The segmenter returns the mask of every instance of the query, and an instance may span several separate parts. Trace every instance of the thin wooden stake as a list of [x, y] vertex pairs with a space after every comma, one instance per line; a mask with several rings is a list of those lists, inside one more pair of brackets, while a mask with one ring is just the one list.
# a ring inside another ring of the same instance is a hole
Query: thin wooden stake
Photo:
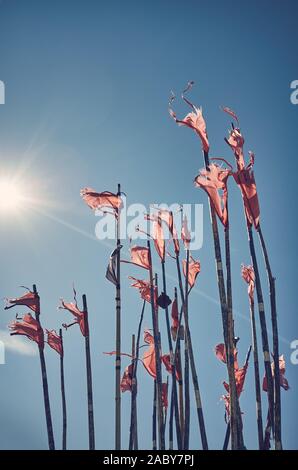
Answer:
[[92, 378], [91, 358], [90, 347], [90, 334], [88, 316], [88, 312], [86, 295], [85, 294], [82, 296], [84, 316], [85, 326], [85, 341], [86, 363], [87, 389], [88, 413], [88, 418], [89, 440], [89, 450], [95, 450], [95, 439], [94, 418], [93, 401]]
[[[48, 442], [49, 450], [55, 450], [55, 446], [53, 428], [52, 423], [50, 403], [48, 387], [48, 383], [45, 358], [43, 348], [39, 346], [39, 353], [41, 369], [42, 381], [43, 386], [44, 402], [45, 411], [47, 428]], [[35, 315], [36, 319], [40, 326], [40, 300], [35, 283], [33, 286], [33, 291], [35, 295], [38, 299], [38, 306]]]
[[62, 409], [63, 422], [62, 437], [62, 450], [66, 450], [67, 448], [67, 413], [66, 402], [65, 391], [64, 370], [64, 350], [63, 339], [62, 330], [60, 327], [59, 331], [59, 335], [61, 340], [62, 349], [62, 353], [60, 356], [60, 371], [61, 387]]

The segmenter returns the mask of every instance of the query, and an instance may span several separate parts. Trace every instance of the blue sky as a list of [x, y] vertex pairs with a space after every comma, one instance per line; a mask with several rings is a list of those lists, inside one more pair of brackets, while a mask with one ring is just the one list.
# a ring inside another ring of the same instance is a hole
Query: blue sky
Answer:
[[[81, 201], [79, 191], [84, 185], [115, 192], [119, 181], [130, 203], [204, 203], [204, 244], [201, 250], [192, 254], [201, 261], [202, 270], [190, 300], [190, 319], [210, 448], [221, 448], [225, 431], [222, 381], [227, 378], [225, 368], [214, 358], [213, 347], [223, 339], [207, 201], [204, 193], [194, 188], [192, 181], [202, 165], [200, 142], [190, 130], [178, 128], [168, 116], [167, 103], [170, 89], [180, 92], [190, 78], [196, 82], [191, 98], [198, 105], [202, 105], [208, 128], [212, 156], [223, 156], [232, 162], [232, 155], [223, 140], [230, 122], [219, 108], [222, 104], [237, 110], [246, 140], [246, 151], [253, 149], [256, 155], [255, 171], [261, 207], [262, 228], [269, 247], [273, 271], [276, 277], [281, 352], [285, 354], [290, 391], [282, 391], [283, 413], [283, 440], [285, 448], [297, 448], [298, 443], [295, 428], [297, 412], [297, 367], [290, 363], [290, 343], [298, 337], [296, 302], [296, 243], [295, 172], [298, 108], [290, 102], [290, 83], [297, 78], [297, 3], [293, 1], [214, 1], [123, 1], [5, 1], [0, 2], [0, 79], [6, 84], [6, 104], [0, 106], [0, 177], [15, 175], [42, 204], [36, 208], [23, 207], [18, 214], [0, 216], [0, 298], [22, 293], [18, 286], [37, 284], [41, 297], [43, 326], [56, 329], [70, 316], [56, 309], [60, 296], [70, 300], [73, 280], [79, 292], [87, 294], [90, 313], [97, 448], [113, 448], [114, 398], [114, 360], [101, 354], [114, 348], [114, 289], [103, 277], [111, 248], [94, 239], [95, 217]], [[47, 443], [38, 357], [27, 350], [21, 354], [7, 348], [6, 365], [1, 365], [0, 449], [43, 449]], [[84, 346], [79, 329], [74, 327], [65, 334], [66, 387], [69, 419], [69, 448], [80, 449], [88, 446]], [[250, 342], [250, 332], [246, 288], [239, 274], [241, 262], [249, 262], [241, 199], [237, 188], [230, 184], [230, 209], [235, 319], [236, 332], [240, 336], [239, 355], [243, 361]], [[132, 333], [136, 332], [141, 303], [136, 292], [129, 288], [128, 275], [143, 276], [144, 272], [128, 265], [123, 268], [122, 351], [129, 351]], [[152, 379], [140, 368], [139, 379], [139, 429], [141, 447], [150, 447]], [[252, 362], [241, 401], [246, 447], [253, 448], [257, 446]], [[46, 355], [57, 448], [61, 441], [61, 408], [59, 390], [59, 362], [55, 351], [47, 350]], [[127, 446], [130, 394], [122, 395], [123, 419], [123, 445]], [[192, 401], [191, 448], [200, 447], [194, 405]], [[174, 264], [170, 259], [167, 263], [170, 292], [176, 284]], [[0, 315], [0, 328], [3, 332], [16, 312], [11, 310]], [[265, 272], [259, 251], [268, 322], [270, 315]], [[176, 109], [183, 116], [186, 108], [177, 101]], [[150, 327], [150, 311], [147, 307], [145, 324]]]

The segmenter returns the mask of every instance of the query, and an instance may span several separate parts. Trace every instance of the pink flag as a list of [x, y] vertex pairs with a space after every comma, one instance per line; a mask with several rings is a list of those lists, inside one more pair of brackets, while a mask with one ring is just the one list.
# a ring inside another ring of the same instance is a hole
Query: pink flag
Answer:
[[[236, 389], [238, 397], [240, 397], [241, 393], [242, 393], [245, 381], [247, 371], [249, 363], [248, 362], [248, 357], [246, 361], [242, 368], [238, 368], [238, 362], [237, 364], [237, 369], [235, 365], [235, 373]], [[229, 384], [224, 381], [223, 384], [227, 392], [227, 394], [222, 397], [225, 403], [226, 413], [226, 417], [230, 417], [230, 401]], [[235, 364], [237, 360], [237, 356], [233, 356], [235, 357]]]
[[149, 374], [155, 379], [156, 379], [156, 361], [155, 350], [154, 339], [153, 337], [148, 330], [144, 330], [144, 341], [149, 345], [148, 349], [144, 352], [143, 359], [143, 364]]
[[120, 387], [122, 392], [130, 391], [132, 390], [132, 386], [133, 368], [133, 363], [130, 363], [125, 369], [121, 380]]
[[249, 266], [242, 265], [241, 270], [242, 277], [244, 281], [248, 284], [248, 293], [249, 297], [252, 302], [254, 301], [255, 278], [255, 275], [253, 267], [249, 265]]
[[153, 215], [145, 214], [145, 219], [153, 222], [152, 225], [152, 235], [154, 240], [154, 244], [157, 252], [161, 260], [165, 260], [165, 243], [164, 234], [162, 226], [162, 219], [157, 215]]
[[244, 147], [244, 139], [239, 128], [233, 128], [233, 129], [229, 131], [229, 137], [225, 140], [229, 146], [230, 146], [234, 153], [234, 154], [237, 164], [238, 169], [243, 169], [245, 165], [244, 160], [243, 145]]
[[[285, 376], [286, 369], [285, 364], [285, 360], [283, 355], [282, 354], [279, 358], [279, 372], [280, 386], [285, 389], [284, 390], [288, 391], [290, 387], [288, 382]], [[267, 380], [266, 376], [264, 376], [263, 383], [263, 391], [267, 392], [268, 391], [267, 384]], [[272, 362], [271, 364], [272, 374], [274, 378], [274, 362]]]
[[26, 313], [23, 317], [21, 321], [17, 320], [10, 323], [9, 328], [12, 332], [11, 335], [23, 335], [27, 337], [31, 340], [36, 342], [40, 348], [44, 349], [44, 333], [38, 321], [32, 317], [31, 313]]
[[158, 212], [158, 218], [165, 223], [168, 228], [169, 234], [171, 235], [173, 243], [174, 243], [174, 248], [176, 255], [179, 254], [180, 250], [179, 242], [177, 232], [174, 223], [173, 217], [173, 213], [172, 212], [165, 209], [159, 209]]
[[209, 171], [204, 169], [200, 170], [200, 174], [195, 178], [195, 185], [201, 188], [208, 194], [211, 203], [218, 217], [221, 221], [224, 226], [228, 226], [228, 215], [227, 206], [228, 194], [227, 181], [232, 171], [223, 168], [213, 163], [209, 165]]
[[138, 246], [134, 246], [130, 248], [131, 261], [123, 260], [120, 261], [122, 262], [136, 265], [138, 266], [149, 270], [150, 268], [149, 255], [149, 249], [146, 247]]
[[[226, 364], [227, 362], [226, 356], [226, 352], [225, 345], [222, 343], [221, 343], [215, 346], [215, 354], [217, 358], [217, 359]], [[238, 362], [238, 352], [236, 348], [234, 350], [234, 369], [237, 370], [239, 369]]]
[[162, 383], [162, 405], [166, 410], [168, 407], [168, 384], [166, 383]]
[[177, 299], [175, 298], [172, 304], [171, 314], [172, 322], [171, 330], [172, 336], [174, 341], [176, 341], [177, 334], [179, 325], [179, 315], [178, 308]]
[[[197, 276], [200, 272], [200, 263], [199, 261], [195, 261], [191, 255], [190, 257], [189, 267], [188, 278], [188, 283], [191, 288], [194, 286]], [[182, 265], [183, 263], [183, 271], [185, 277], [186, 275], [186, 264], [187, 264], [186, 260], [183, 260]]]
[[[171, 361], [170, 354], [165, 354], [161, 356], [161, 360], [165, 367], [168, 373], [169, 372], [171, 375], [172, 371], [172, 366]], [[181, 374], [179, 374], [178, 359], [178, 357], [176, 357], [176, 378], [178, 381], [181, 379]]]
[[46, 329], [47, 338], [47, 342], [49, 346], [53, 349], [61, 356], [63, 356], [63, 346], [61, 338], [56, 332], [55, 330], [48, 330]]
[[223, 107], [222, 110], [234, 118], [237, 123], [238, 128], [239, 126], [239, 122], [238, 118], [236, 114], [233, 110], [228, 107]]
[[[137, 279], [131, 276], [128, 278], [134, 281], [132, 285], [130, 286], [133, 287], [138, 288], [142, 299], [148, 301], [146, 302], [151, 303], [151, 294], [150, 285], [149, 281]], [[157, 305], [157, 288], [158, 287], [154, 286], [154, 301], [156, 307]]]
[[76, 293], [75, 289], [73, 289], [74, 293], [74, 302], [65, 302], [62, 298], [61, 300], [61, 304], [58, 309], [63, 309], [67, 310], [73, 315], [75, 319], [74, 323], [70, 325], [62, 324], [66, 328], [78, 322], [82, 335], [87, 337], [88, 333], [85, 322], [85, 312], [80, 310], [78, 307], [76, 297]]
[[[243, 390], [245, 380], [248, 366], [248, 364], [246, 364], [242, 367], [235, 371], [235, 375], [236, 387], [238, 397], [240, 396]], [[223, 382], [224, 386], [228, 393], [229, 393], [229, 384], [228, 384], [225, 382]]]
[[122, 204], [121, 197], [108, 191], [106, 191], [99, 193], [91, 188], [85, 188], [81, 190], [80, 194], [88, 206], [93, 210], [98, 209], [110, 208], [116, 212], [121, 208]]
[[241, 191], [245, 209], [246, 219], [250, 226], [253, 224], [257, 230], [259, 225], [260, 215], [260, 211], [257, 192], [255, 179], [254, 174], [251, 168], [251, 163], [249, 166], [240, 170], [233, 174], [234, 179]]
[[5, 306], [5, 310], [6, 310], [18, 305], [21, 306], [25, 306], [29, 308], [33, 311], [35, 312], [39, 310], [39, 297], [36, 293], [29, 291], [29, 292], [22, 296], [18, 298], [6, 299], [7, 305]]
[[186, 249], [189, 249], [189, 245], [191, 240], [191, 235], [188, 228], [187, 218], [186, 215], [184, 215], [183, 220], [181, 233], [181, 237], [183, 241], [184, 245]]
[[[248, 365], [243, 366], [245, 367], [239, 369], [235, 372], [236, 386], [237, 394], [239, 398], [241, 394], [242, 393], [246, 375]], [[225, 382], [223, 382], [223, 384], [227, 392], [227, 394], [223, 396], [222, 397], [225, 403], [226, 417], [226, 418], [230, 416], [230, 401], [229, 386], [230, 385]]]
[[[203, 149], [205, 152], [209, 152], [209, 143], [206, 128], [206, 124], [202, 114], [202, 110], [200, 108], [196, 108], [193, 104], [182, 95], [185, 102], [191, 107], [192, 110], [193, 111], [186, 115], [184, 119], [180, 120], [177, 118], [176, 114], [172, 109], [172, 103], [175, 98], [173, 94], [170, 100], [169, 112], [172, 118], [175, 120], [178, 125], [185, 125], [194, 130], [201, 140]], [[189, 90], [192, 86], [194, 82], [189, 82], [189, 83], [186, 89], [183, 93]]]
[[232, 128], [231, 132], [230, 130], [228, 139], [225, 139], [228, 144], [232, 149], [234, 153], [237, 165], [237, 171], [233, 173], [234, 180], [239, 187], [241, 191], [245, 209], [246, 218], [249, 225], [255, 224], [254, 225], [257, 230], [259, 224], [260, 212], [257, 192], [255, 180], [252, 168], [254, 164], [254, 156], [253, 152], [249, 152], [250, 158], [249, 164], [245, 167], [244, 152], [243, 154], [244, 139], [239, 128]]

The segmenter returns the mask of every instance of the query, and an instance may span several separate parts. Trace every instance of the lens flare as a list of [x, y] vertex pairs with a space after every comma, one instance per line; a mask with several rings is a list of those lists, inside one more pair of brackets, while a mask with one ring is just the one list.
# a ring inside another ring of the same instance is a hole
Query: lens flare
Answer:
[[15, 211], [21, 207], [24, 200], [24, 194], [21, 186], [17, 182], [10, 180], [6, 179], [2, 179], [0, 182], [0, 212], [8, 212]]

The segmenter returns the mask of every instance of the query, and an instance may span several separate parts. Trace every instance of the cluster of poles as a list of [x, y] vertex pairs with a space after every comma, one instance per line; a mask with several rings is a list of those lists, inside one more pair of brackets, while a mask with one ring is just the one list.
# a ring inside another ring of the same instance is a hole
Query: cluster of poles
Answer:
[[[189, 317], [189, 297], [200, 271], [200, 263], [193, 258], [191, 252], [191, 238], [186, 217], [183, 217], [181, 233], [176, 232], [175, 214], [167, 210], [157, 208], [144, 217], [151, 223], [146, 246], [134, 246], [130, 248], [130, 260], [121, 259], [121, 248], [120, 230], [122, 201], [120, 184], [115, 192], [97, 192], [90, 188], [85, 188], [80, 192], [84, 202], [92, 209], [110, 213], [115, 218], [116, 246], [110, 257], [105, 277], [115, 286], [115, 350], [108, 353], [115, 356], [115, 449], [120, 450], [123, 446], [121, 428], [121, 393], [127, 391], [131, 392], [130, 421], [127, 446], [131, 450], [139, 449], [138, 428], [138, 366], [140, 362], [152, 377], [152, 449], [171, 449], [188, 450], [190, 443], [190, 391], [192, 382], [197, 418], [198, 439], [196, 447], [208, 450], [208, 437], [205, 422]], [[234, 120], [226, 142], [234, 153], [236, 170], [224, 158], [209, 158], [210, 146], [202, 111], [194, 106], [185, 95], [193, 85], [191, 81], [182, 94], [183, 100], [192, 110], [184, 119], [178, 119], [172, 107], [175, 96], [170, 97], [169, 114], [178, 124], [193, 129], [201, 142], [204, 167], [195, 179], [195, 186], [204, 190], [208, 197], [213, 238], [217, 280], [222, 320], [223, 342], [215, 346], [216, 357], [225, 364], [227, 371], [227, 380], [223, 397], [227, 427], [222, 449], [242, 450], [246, 448], [243, 435], [243, 417], [240, 407], [239, 399], [242, 392], [251, 353], [253, 357], [256, 406], [256, 425], [259, 450], [268, 450], [273, 439], [275, 450], [282, 450], [281, 403], [280, 388], [288, 389], [284, 360], [279, 351], [275, 282], [260, 222], [260, 214], [257, 191], [253, 172], [254, 156], [251, 152], [249, 163], [245, 165], [244, 150], [244, 140], [237, 115], [229, 108], [222, 108]], [[228, 197], [228, 182], [229, 178], [237, 184], [242, 196], [251, 262], [249, 266], [242, 266], [241, 274], [248, 287], [249, 308], [251, 324], [251, 342], [243, 367], [238, 366], [237, 345], [239, 339], [236, 335], [233, 308], [232, 281], [232, 265], [230, 243]], [[67, 449], [67, 417], [64, 376], [64, 350], [62, 330], [43, 330], [40, 320], [40, 298], [35, 286], [21, 297], [7, 300], [6, 310], [18, 305], [27, 306], [35, 316], [28, 313], [10, 324], [11, 334], [24, 335], [37, 343], [40, 359], [49, 449], [54, 450], [55, 444], [50, 405], [44, 348], [45, 342], [60, 355], [62, 412], [63, 416], [62, 449]], [[141, 299], [141, 310], [136, 331], [132, 336], [132, 348], [128, 354], [121, 351], [121, 262], [131, 264], [147, 272], [146, 279], [133, 278], [132, 286], [138, 289]], [[61, 301], [60, 309], [68, 310], [75, 319], [70, 325], [62, 324], [65, 329], [77, 323], [85, 340], [89, 444], [90, 451], [96, 448], [95, 438], [89, 320], [86, 295], [82, 295], [82, 309], [78, 305], [74, 289], [74, 302]], [[269, 289], [271, 320], [273, 342], [270, 348], [262, 285], [255, 246], [254, 231], [259, 239], [266, 269]], [[177, 273], [177, 283], [171, 300], [168, 291], [166, 269], [166, 255], [173, 259]], [[150, 305], [152, 330], [144, 330], [144, 338], [147, 348], [140, 358], [142, 330], [146, 304]], [[160, 260], [162, 276], [159, 280], [153, 266], [152, 243]], [[261, 340], [265, 375], [261, 383], [258, 346], [259, 336]], [[165, 320], [166, 341], [162, 343], [160, 322]], [[122, 356], [129, 356], [130, 364], [122, 371]], [[185, 251], [185, 258], [181, 260], [180, 238]], [[259, 329], [255, 312], [255, 292], [259, 323]], [[266, 406], [266, 423], [263, 423], [263, 410]], [[268, 398], [262, 401], [262, 389]], [[220, 224], [224, 229], [221, 237]], [[164, 316], [159, 314], [160, 309], [164, 311]], [[162, 353], [165, 347], [169, 353]], [[167, 379], [163, 380], [165, 371]]]

